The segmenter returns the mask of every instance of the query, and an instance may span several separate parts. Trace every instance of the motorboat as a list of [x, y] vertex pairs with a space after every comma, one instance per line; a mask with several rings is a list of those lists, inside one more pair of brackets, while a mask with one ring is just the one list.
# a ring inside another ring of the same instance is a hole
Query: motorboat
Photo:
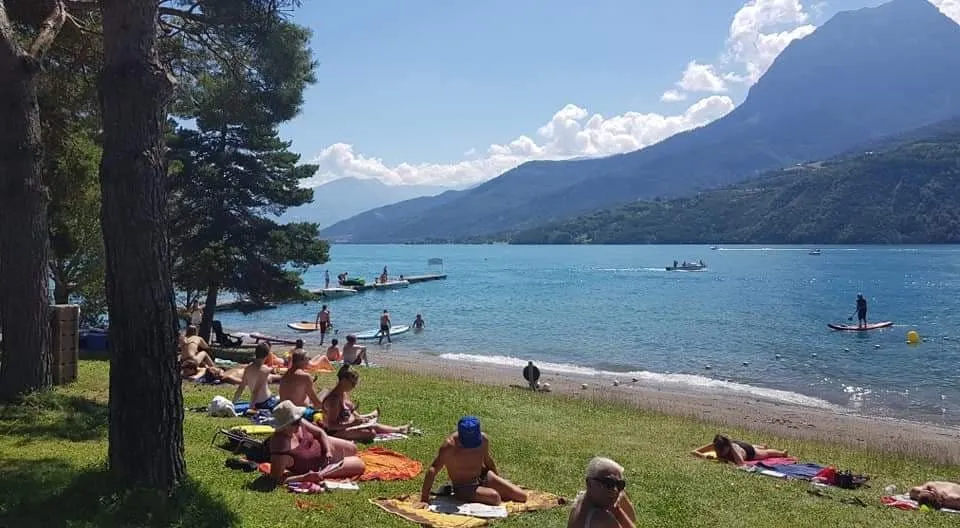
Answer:
[[701, 271], [707, 268], [707, 266], [702, 260], [698, 262], [690, 262], [674, 263], [674, 266], [668, 266], [664, 269], [667, 271]]
[[383, 290], [403, 288], [408, 287], [410, 283], [406, 280], [386, 280], [388, 281], [379, 282], [379, 281], [374, 284], [374, 288], [378, 290]]
[[352, 288], [340, 287], [330, 287], [317, 290], [313, 292], [327, 298], [337, 298], [351, 296], [357, 294], [356, 290]]
[[810, 250], [808, 254], [811, 255], [817, 256], [821, 255], [821, 250], [817, 248], [815, 249]]

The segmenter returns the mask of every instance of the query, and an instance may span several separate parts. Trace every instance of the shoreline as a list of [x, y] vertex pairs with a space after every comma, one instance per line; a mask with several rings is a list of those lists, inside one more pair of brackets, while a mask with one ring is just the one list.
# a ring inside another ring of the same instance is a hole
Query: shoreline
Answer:
[[[960, 465], [960, 428], [903, 419], [864, 415], [851, 410], [817, 408], [766, 399], [755, 395], [741, 394], [714, 389], [677, 386], [665, 387], [642, 381], [622, 380], [618, 387], [610, 381], [591, 376], [541, 371], [540, 383], [549, 383], [551, 394], [594, 401], [624, 404], [635, 408], [676, 417], [689, 418], [723, 427], [733, 427], [803, 441], [820, 441], [890, 453], [905, 454], [952, 465]], [[394, 353], [371, 350], [373, 364], [409, 373], [488, 385], [527, 387], [519, 368], [447, 359], [419, 353]]]

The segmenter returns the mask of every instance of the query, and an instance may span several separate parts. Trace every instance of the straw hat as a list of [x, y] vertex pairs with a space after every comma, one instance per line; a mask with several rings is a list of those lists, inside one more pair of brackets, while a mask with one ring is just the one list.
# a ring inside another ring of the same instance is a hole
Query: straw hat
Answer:
[[274, 419], [273, 428], [278, 430], [288, 426], [299, 420], [303, 417], [304, 408], [296, 406], [290, 400], [284, 400], [275, 406], [272, 411]]

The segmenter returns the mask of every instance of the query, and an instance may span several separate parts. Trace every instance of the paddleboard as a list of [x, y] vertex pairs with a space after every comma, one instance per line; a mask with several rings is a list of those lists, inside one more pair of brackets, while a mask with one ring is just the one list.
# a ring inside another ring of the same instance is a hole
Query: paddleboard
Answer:
[[[379, 339], [379, 330], [371, 330], [367, 331], [354, 334], [358, 340], [368, 340]], [[391, 327], [390, 333], [391, 337], [399, 335], [407, 332], [411, 329], [409, 325], [395, 325]]]
[[247, 334], [257, 342], [264, 341], [271, 343], [276, 343], [293, 345], [297, 344], [295, 340], [285, 339], [267, 335], [260, 333], [256, 332], [252, 332]]
[[315, 322], [305, 321], [298, 322], [287, 323], [288, 328], [300, 332], [310, 332], [319, 330], [319, 326]]
[[832, 329], [842, 331], [863, 331], [886, 328], [894, 325], [893, 321], [885, 321], [881, 322], [868, 324], [863, 327], [859, 327], [855, 324], [841, 324], [829, 323], [827, 326]]

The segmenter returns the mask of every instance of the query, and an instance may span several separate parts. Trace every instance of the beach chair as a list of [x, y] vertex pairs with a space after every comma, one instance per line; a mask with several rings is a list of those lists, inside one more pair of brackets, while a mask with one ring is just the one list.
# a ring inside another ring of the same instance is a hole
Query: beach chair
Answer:
[[242, 338], [226, 333], [223, 328], [222, 323], [218, 320], [214, 320], [212, 324], [212, 329], [215, 335], [215, 343], [221, 346], [229, 348], [236, 348], [242, 346]]

